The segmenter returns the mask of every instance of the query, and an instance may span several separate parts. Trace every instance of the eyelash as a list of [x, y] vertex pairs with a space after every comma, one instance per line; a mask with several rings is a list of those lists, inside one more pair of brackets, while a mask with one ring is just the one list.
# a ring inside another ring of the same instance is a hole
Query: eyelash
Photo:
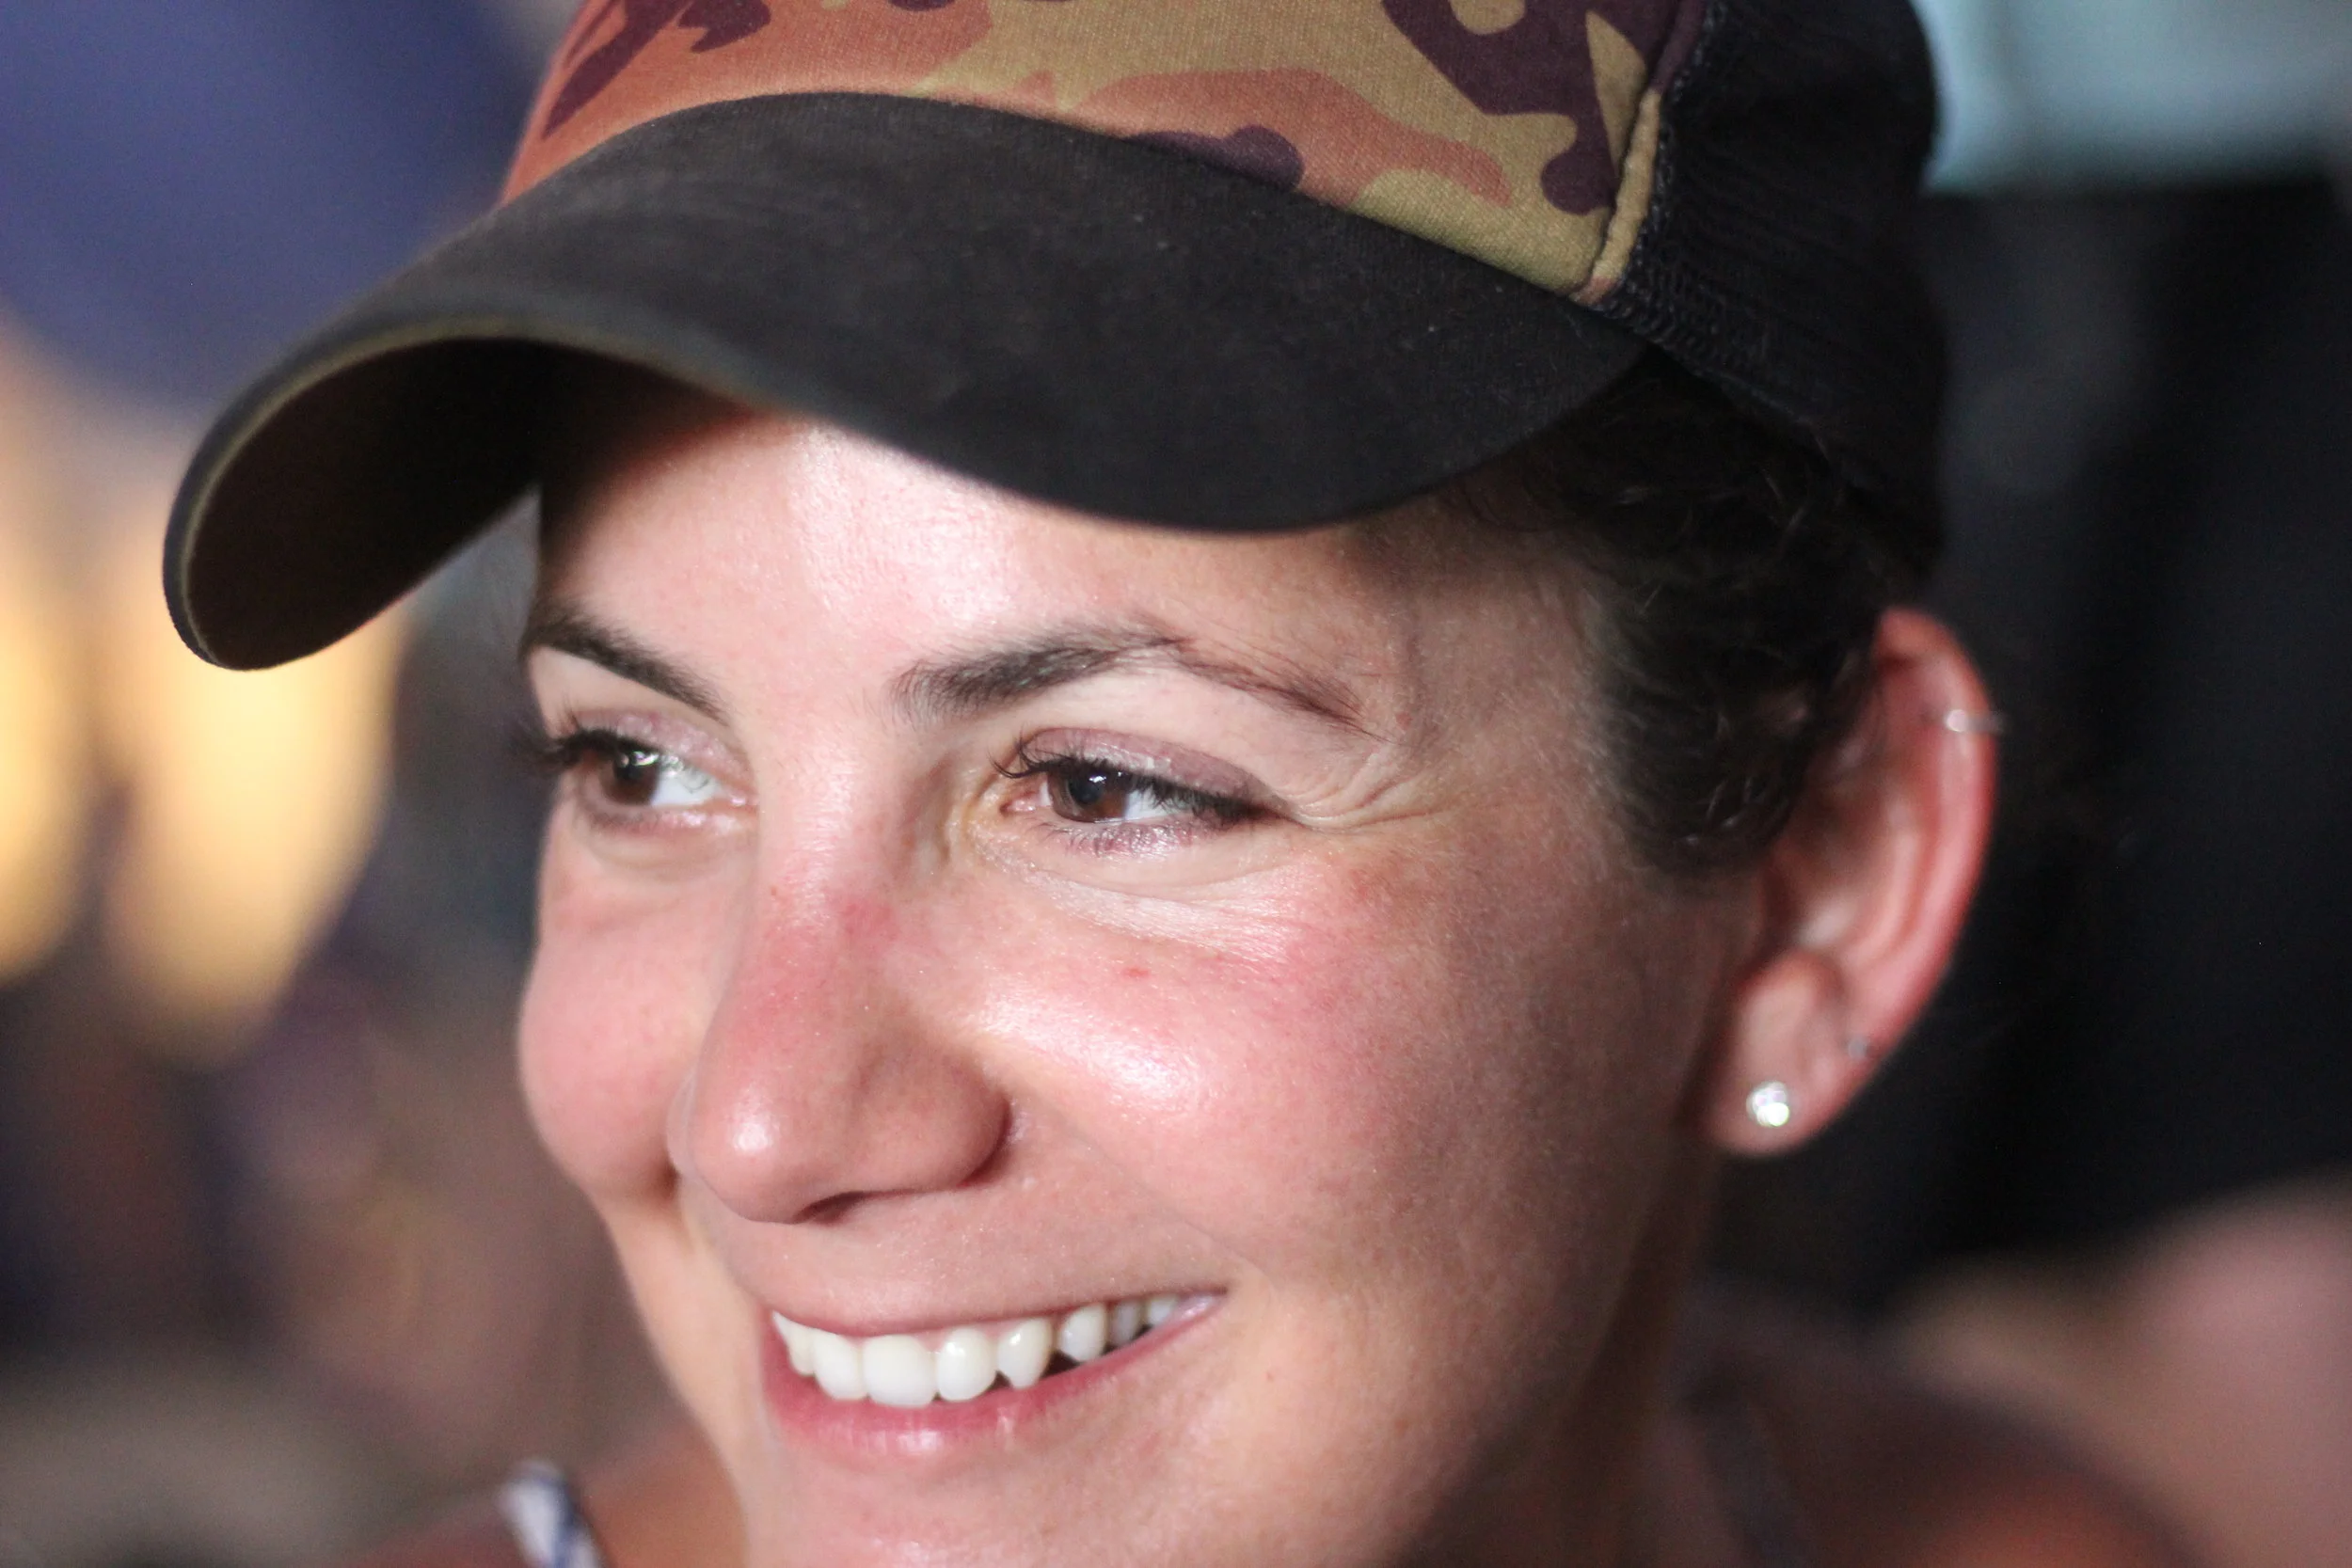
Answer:
[[[659, 788], [664, 778], [674, 779], [690, 774], [714, 784], [705, 772], [665, 749], [613, 729], [592, 725], [571, 727], [555, 734], [527, 730], [521, 739], [527, 756], [536, 771], [558, 780], [582, 776], [590, 767], [601, 767], [616, 775], [623, 766], [653, 768], [657, 774], [652, 786]], [[594, 798], [585, 804], [609, 816], [647, 816], [680, 808]]]
[[[1065, 812], [1049, 798], [1050, 831], [1084, 848], [1112, 853], [1232, 829], [1264, 816], [1263, 809], [1248, 800], [1187, 784], [1152, 772], [1082, 751], [1042, 752], [1025, 738], [1016, 747], [1012, 760], [996, 768], [997, 774], [1011, 783], [1036, 782], [1067, 800], [1073, 790], [1091, 785], [1099, 791], [1145, 796], [1163, 811], [1152, 818], [1089, 821]], [[663, 748], [611, 728], [588, 725], [550, 734], [532, 728], [518, 738], [535, 771], [558, 780], [580, 777], [593, 766], [613, 770], [625, 764], [673, 772], [681, 769], [707, 777]], [[585, 801], [589, 808], [610, 816], [646, 818], [675, 808], [613, 800], [597, 796]]]
[[1186, 784], [1146, 770], [1082, 752], [1041, 752], [1032, 749], [1034, 742], [1026, 739], [1016, 747], [1013, 761], [997, 768], [1002, 777], [1014, 782], [1040, 781], [1067, 792], [1073, 785], [1089, 784], [1146, 794], [1168, 810], [1166, 817], [1159, 820], [1085, 822], [1055, 811], [1062, 825], [1051, 831], [1107, 847], [1146, 835], [1156, 837], [1200, 831], [1219, 832], [1237, 827], [1263, 816], [1262, 808], [1248, 800]]
[[659, 750], [612, 730], [595, 727], [570, 727], [552, 733], [528, 722], [518, 730], [514, 742], [532, 772], [554, 779], [569, 772], [593, 754], [612, 755], [623, 751], [652, 752]]

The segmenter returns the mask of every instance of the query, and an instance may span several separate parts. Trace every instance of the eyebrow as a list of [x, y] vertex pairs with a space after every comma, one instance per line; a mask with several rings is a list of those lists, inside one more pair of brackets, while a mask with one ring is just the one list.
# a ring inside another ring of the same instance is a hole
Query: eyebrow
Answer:
[[1295, 670], [1265, 671], [1210, 656], [1187, 640], [1153, 626], [1076, 627], [1016, 644], [920, 661], [892, 683], [896, 706], [911, 719], [936, 723], [973, 718], [1014, 705], [1047, 690], [1116, 671], [1138, 667], [1174, 669], [1348, 730], [1363, 731], [1359, 705], [1340, 685]]
[[[1366, 733], [1358, 705], [1340, 685], [1295, 671], [1266, 672], [1210, 656], [1186, 639], [1149, 626], [1072, 628], [1019, 643], [918, 661], [892, 682], [893, 706], [909, 721], [937, 724], [980, 717], [1055, 689], [1121, 669], [1150, 666], [1175, 669], [1347, 730]], [[533, 604], [519, 643], [522, 656], [541, 647], [578, 657], [723, 722], [724, 707], [707, 685], [631, 636], [599, 620], [573, 602], [548, 598]]]
[[523, 657], [542, 648], [571, 655], [601, 667], [614, 674], [666, 696], [718, 721], [725, 721], [724, 708], [708, 686], [629, 635], [595, 618], [576, 604], [560, 599], [541, 599], [533, 602], [521, 637], [518, 654]]

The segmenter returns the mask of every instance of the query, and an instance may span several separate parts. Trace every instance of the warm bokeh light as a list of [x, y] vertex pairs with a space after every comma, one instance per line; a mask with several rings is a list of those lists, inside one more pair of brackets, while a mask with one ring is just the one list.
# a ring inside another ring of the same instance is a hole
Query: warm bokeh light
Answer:
[[8, 750], [5, 784], [0, 784], [0, 984], [37, 966], [69, 927], [76, 909], [87, 829], [97, 791], [88, 749], [72, 593], [55, 548], [63, 511], [63, 483], [50, 457], [43, 413], [25, 376], [0, 352], [0, 731]]
[[161, 606], [156, 569], [166, 497], [161, 488], [130, 501], [135, 517], [108, 530], [116, 545], [102, 562], [97, 605], [101, 729], [111, 770], [126, 783], [129, 811], [110, 865], [106, 933], [119, 966], [190, 1050], [226, 1049], [278, 992], [323, 923], [346, 895], [373, 835], [389, 780], [389, 705], [402, 636], [397, 613], [324, 654], [263, 674], [231, 673], [207, 666], [184, 649]]

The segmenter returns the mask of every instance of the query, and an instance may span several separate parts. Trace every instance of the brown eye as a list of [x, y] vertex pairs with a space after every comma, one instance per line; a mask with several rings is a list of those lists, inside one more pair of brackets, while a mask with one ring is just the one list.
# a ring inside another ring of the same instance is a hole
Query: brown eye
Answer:
[[1080, 825], [1169, 823], [1190, 821], [1228, 826], [1247, 819], [1252, 812], [1245, 802], [1180, 784], [1147, 773], [1129, 771], [1097, 760], [1075, 758], [1030, 765], [1020, 776], [1043, 778], [1045, 800], [1058, 818]]
[[624, 745], [613, 748], [603, 760], [603, 792], [614, 804], [642, 808], [653, 803], [661, 786], [670, 760], [662, 752]]
[[609, 731], [586, 730], [568, 735], [539, 749], [541, 764], [559, 775], [569, 775], [596, 804], [626, 810], [658, 811], [706, 806], [720, 801], [726, 792], [713, 776], [669, 752]]
[[1157, 804], [1157, 792], [1151, 788], [1148, 782], [1114, 769], [1089, 767], [1049, 774], [1048, 794], [1057, 814], [1068, 820], [1086, 823], [1127, 820], [1140, 815], [1158, 815], [1151, 811], [1137, 812], [1137, 804]]

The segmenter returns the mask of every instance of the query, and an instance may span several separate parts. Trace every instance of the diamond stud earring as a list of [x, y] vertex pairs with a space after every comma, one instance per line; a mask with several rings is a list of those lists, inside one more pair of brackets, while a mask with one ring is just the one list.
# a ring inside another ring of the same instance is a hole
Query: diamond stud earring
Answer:
[[1746, 1111], [1751, 1119], [1759, 1127], [1775, 1130], [1785, 1127], [1791, 1119], [1793, 1109], [1791, 1097], [1787, 1084], [1775, 1080], [1758, 1084], [1746, 1099]]

